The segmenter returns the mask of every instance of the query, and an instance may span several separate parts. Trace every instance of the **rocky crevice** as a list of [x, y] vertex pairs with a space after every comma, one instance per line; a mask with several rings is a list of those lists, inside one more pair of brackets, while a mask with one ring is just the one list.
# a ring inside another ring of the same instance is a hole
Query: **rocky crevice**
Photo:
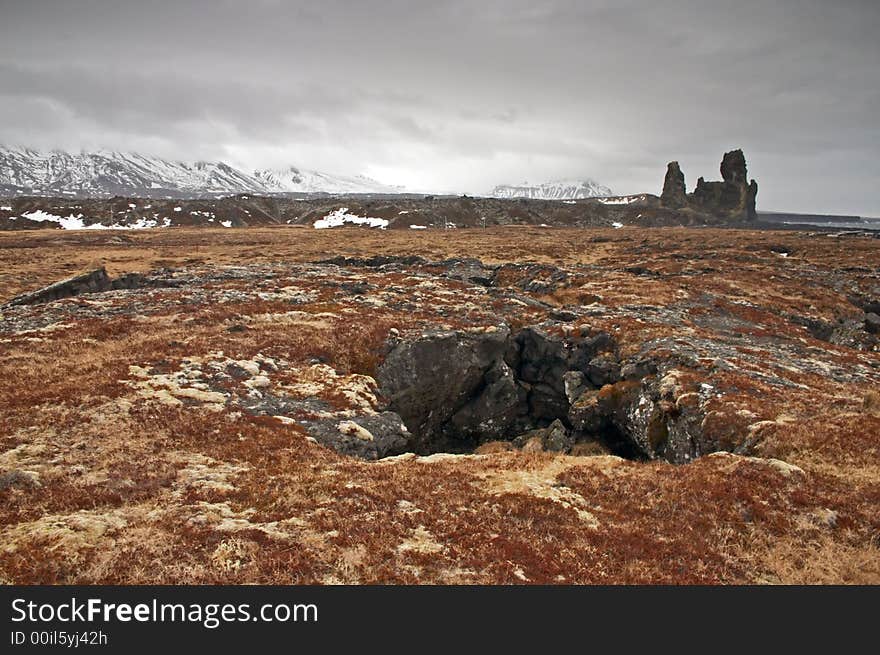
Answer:
[[656, 361], [636, 358], [622, 359], [613, 336], [586, 328], [559, 335], [559, 324], [547, 323], [513, 332], [506, 326], [470, 331], [428, 332], [414, 339], [390, 341], [386, 358], [376, 374], [380, 392], [387, 400], [387, 409], [399, 415], [412, 436], [407, 449], [422, 454], [441, 452], [470, 452], [489, 443], [529, 449], [563, 452], [609, 452], [632, 459], [663, 459], [675, 463], [685, 463], [704, 454], [741, 445], [742, 438], [720, 443], [706, 431], [705, 400], [712, 388], [684, 383], [673, 361]]
[[128, 290], [149, 287], [161, 287], [180, 286], [172, 280], [165, 279], [155, 276], [148, 276], [137, 273], [129, 273], [114, 279], [109, 277], [105, 268], [101, 267], [81, 274], [64, 279], [32, 292], [16, 296], [3, 305], [6, 306], [36, 305], [88, 293], [95, 293], [118, 290]]

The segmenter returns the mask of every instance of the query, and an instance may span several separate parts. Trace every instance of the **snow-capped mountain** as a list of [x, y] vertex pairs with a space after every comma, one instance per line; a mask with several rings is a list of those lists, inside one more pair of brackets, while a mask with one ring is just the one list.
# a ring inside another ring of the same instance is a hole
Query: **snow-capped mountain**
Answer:
[[519, 185], [500, 185], [495, 187], [489, 196], [499, 198], [523, 198], [553, 200], [570, 200], [586, 198], [612, 196], [612, 191], [607, 187], [599, 184], [590, 178], [582, 180], [564, 180], [533, 184], [526, 182]]
[[0, 146], [0, 193], [8, 195], [56, 195], [80, 197], [121, 195], [151, 197], [190, 197], [228, 195], [242, 193], [267, 194], [279, 193], [376, 194], [401, 193], [401, 188], [387, 186], [365, 177], [345, 177], [290, 167], [284, 170], [247, 173], [222, 162], [181, 162], [133, 153], [106, 151], [71, 153], [60, 151], [43, 152], [25, 148], [11, 148]]
[[379, 193], [386, 194], [403, 193], [403, 187], [384, 185], [366, 176], [357, 176], [351, 177], [335, 175], [294, 167], [283, 169], [271, 169], [256, 171], [254, 176], [268, 188], [283, 192], [311, 193], [354, 194]]

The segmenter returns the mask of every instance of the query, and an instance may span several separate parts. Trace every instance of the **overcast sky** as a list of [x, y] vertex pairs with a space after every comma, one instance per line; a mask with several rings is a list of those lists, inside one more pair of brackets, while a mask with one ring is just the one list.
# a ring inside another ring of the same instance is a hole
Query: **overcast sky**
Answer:
[[0, 143], [75, 150], [104, 147], [185, 159], [221, 159], [248, 169], [292, 164], [339, 173], [359, 173], [414, 189], [485, 193], [498, 183], [592, 177], [619, 193], [660, 192], [667, 160], [680, 160], [690, 190], [699, 176], [717, 180], [722, 152], [741, 146], [759, 186], [758, 206], [763, 209], [880, 215], [880, 3], [876, 0], [722, 0], [417, 1], [153, 0], [0, 0]]

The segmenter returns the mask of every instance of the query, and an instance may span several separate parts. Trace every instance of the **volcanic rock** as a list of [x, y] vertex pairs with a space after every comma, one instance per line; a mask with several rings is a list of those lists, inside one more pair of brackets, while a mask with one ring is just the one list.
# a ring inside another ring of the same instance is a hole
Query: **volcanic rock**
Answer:
[[691, 205], [700, 210], [733, 221], [753, 221], [757, 219], [756, 208], [757, 183], [753, 180], [747, 183], [747, 171], [745, 158], [741, 149], [725, 153], [720, 168], [723, 182], [706, 182], [701, 176], [698, 180], [696, 188], [689, 198]]
[[[483, 423], [498, 415], [506, 402], [513, 404], [519, 401], [516, 390], [510, 387], [503, 360], [503, 354], [507, 346], [508, 328], [501, 328], [472, 333], [432, 331], [415, 340], [398, 342], [388, 354], [377, 372], [376, 379], [388, 400], [390, 409], [398, 413], [414, 436], [413, 447], [418, 453], [424, 451], [444, 434], [443, 427], [455, 416], [458, 427], [467, 431], [473, 422]], [[491, 388], [482, 406], [473, 404], [476, 392], [485, 387]]]
[[687, 205], [687, 196], [686, 191], [685, 178], [677, 161], [673, 161], [668, 164], [661, 197], [661, 204], [665, 207], [676, 209], [683, 207]]
[[53, 283], [36, 291], [18, 296], [10, 300], [7, 305], [11, 306], [18, 305], [30, 305], [48, 302], [85, 293], [103, 291], [111, 288], [112, 283], [104, 267], [97, 269]]

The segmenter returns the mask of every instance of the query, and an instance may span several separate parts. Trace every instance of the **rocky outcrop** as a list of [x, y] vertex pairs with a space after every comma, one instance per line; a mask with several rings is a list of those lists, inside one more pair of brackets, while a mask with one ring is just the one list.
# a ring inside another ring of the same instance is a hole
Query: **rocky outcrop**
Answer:
[[[694, 388], [682, 382], [680, 372], [673, 369], [662, 375], [650, 375], [640, 380], [626, 380], [584, 392], [571, 407], [568, 418], [574, 429], [602, 437], [615, 451], [632, 457], [650, 459], [660, 458], [675, 463], [685, 463], [702, 455], [719, 449], [719, 445], [703, 427], [705, 416], [700, 387]], [[702, 389], [702, 396], [708, 393]]]
[[309, 422], [306, 426], [310, 436], [323, 445], [343, 454], [367, 460], [374, 460], [399, 454], [406, 451], [410, 444], [412, 437], [399, 416], [395, 413], [386, 411], [379, 413], [361, 416], [343, 420], [334, 419]]
[[388, 399], [388, 409], [400, 415], [412, 435], [407, 448], [419, 453], [463, 452], [487, 443], [509, 442], [511, 446], [526, 451], [573, 452], [578, 444], [601, 444], [620, 456], [641, 459], [662, 459], [682, 464], [709, 452], [733, 448], [742, 443], [741, 435], [722, 435], [730, 440], [719, 439], [720, 431], [707, 428], [707, 403], [713, 394], [710, 385], [701, 385], [677, 370], [674, 359], [656, 361], [639, 357], [621, 361], [614, 339], [608, 333], [593, 333], [587, 328], [561, 335], [556, 322], [527, 327], [513, 334], [505, 327], [482, 332], [438, 332], [395, 343], [377, 375], [381, 394]]
[[662, 206], [674, 209], [683, 208], [687, 203], [687, 196], [686, 191], [685, 178], [677, 161], [673, 161], [668, 164], [661, 197], [661, 202]]
[[722, 181], [707, 181], [701, 176], [692, 194], [686, 194], [684, 176], [677, 162], [673, 161], [668, 164], [661, 200], [661, 206], [670, 209], [686, 209], [692, 213], [701, 216], [705, 222], [747, 222], [757, 220], [756, 199], [758, 188], [755, 180], [748, 181], [745, 157], [741, 149], [737, 149], [724, 154], [720, 167]]
[[413, 435], [411, 446], [415, 452], [463, 449], [478, 433], [486, 435], [487, 439], [504, 434], [517, 421], [522, 403], [522, 394], [503, 358], [510, 330], [503, 327], [470, 332], [429, 332], [414, 340], [401, 342], [394, 345], [379, 368], [376, 377], [383, 396], [388, 400], [389, 409], [399, 414]]
[[103, 267], [85, 273], [58, 281], [40, 289], [12, 298], [4, 306], [29, 305], [41, 304], [86, 293], [97, 293], [116, 290], [126, 290], [144, 287], [170, 287], [181, 286], [186, 281], [164, 278], [160, 276], [147, 276], [137, 273], [128, 273], [112, 280], [108, 275], [105, 268]]
[[747, 171], [745, 158], [742, 150], [735, 150], [725, 154], [720, 167], [723, 182], [706, 182], [701, 176], [691, 197], [692, 203], [702, 210], [734, 220], [745, 221], [753, 221], [757, 219], [756, 208], [757, 183], [753, 180], [747, 183]]
[[513, 439], [512, 445], [523, 450], [569, 453], [575, 445], [575, 437], [561, 419], [556, 419], [548, 427], [531, 430]]
[[10, 300], [7, 305], [11, 306], [18, 305], [30, 305], [44, 303], [59, 299], [78, 295], [82, 293], [98, 292], [107, 290], [112, 288], [112, 282], [104, 267], [59, 281], [33, 292], [18, 296]]

